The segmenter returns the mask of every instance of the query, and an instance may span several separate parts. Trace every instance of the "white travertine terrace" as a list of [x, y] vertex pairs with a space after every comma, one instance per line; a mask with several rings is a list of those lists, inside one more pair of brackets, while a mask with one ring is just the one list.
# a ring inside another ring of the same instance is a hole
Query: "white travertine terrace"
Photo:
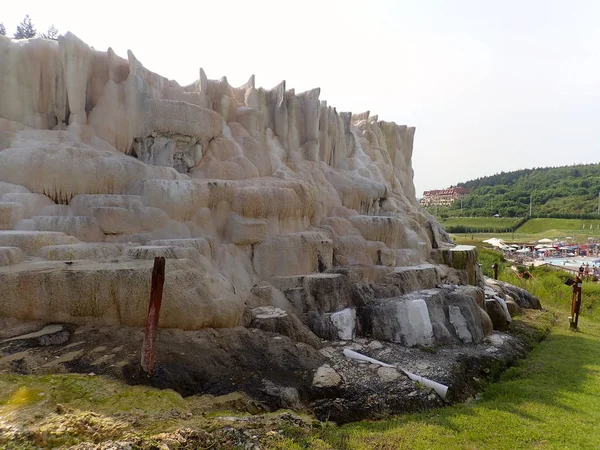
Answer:
[[309, 275], [348, 266], [370, 266], [375, 279], [399, 266], [412, 266], [431, 261], [431, 251], [450, 242], [437, 223], [416, 203], [411, 162], [415, 129], [383, 121], [367, 112], [359, 114], [340, 112], [319, 99], [320, 89], [297, 93], [283, 82], [271, 89], [256, 87], [253, 75], [244, 86], [232, 87], [225, 78], [210, 81], [201, 68], [197, 82], [184, 87], [147, 70], [130, 51], [126, 60], [111, 51], [95, 51], [70, 32], [55, 41], [40, 39], [16, 41], [0, 36], [0, 231], [0, 316], [120, 325], [140, 325], [144, 322], [153, 256], [168, 256], [162, 326], [192, 329], [209, 326], [234, 326], [240, 323], [245, 308], [270, 305], [292, 307], [275, 287], [255, 296], [257, 286], [276, 286], [278, 277]]

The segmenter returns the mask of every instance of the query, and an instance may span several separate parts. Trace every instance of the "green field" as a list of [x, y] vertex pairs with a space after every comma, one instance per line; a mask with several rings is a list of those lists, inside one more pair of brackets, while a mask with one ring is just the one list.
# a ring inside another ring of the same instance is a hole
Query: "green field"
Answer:
[[290, 438], [281, 443], [280, 449], [422, 449], [492, 449], [600, 449], [600, 402], [600, 324], [583, 319], [580, 323], [581, 333], [569, 332], [564, 312], [550, 336], [530, 354], [529, 358], [503, 374], [498, 383], [489, 385], [480, 398], [470, 402], [419, 414], [406, 415], [379, 422], [361, 422], [340, 427], [331, 427], [318, 434]]
[[509, 228], [514, 226], [523, 219], [517, 218], [501, 218], [479, 217], [448, 217], [450, 218], [443, 219], [437, 218], [444, 227], [450, 227], [463, 226], [471, 228], [475, 230], [485, 230], [503, 228]]
[[548, 234], [552, 237], [566, 236], [576, 234], [590, 236], [600, 236], [600, 220], [584, 219], [569, 219], [543, 218], [535, 218], [529, 220], [516, 231], [525, 234]]
[[[492, 222], [495, 220], [513, 220], [511, 219], [473, 218], [450, 218], [440, 222], [445, 228], [448, 223], [460, 225], [473, 228], [474, 232], [462, 233], [452, 233], [454, 238], [460, 240], [471, 239], [482, 240], [494, 237], [502, 238], [507, 241], [527, 242], [536, 241], [542, 238], [563, 238], [568, 236], [572, 237], [574, 242], [584, 243], [589, 237], [596, 238], [600, 238], [600, 219], [569, 219], [547, 218], [535, 218], [527, 221], [514, 232], [501, 233], [493, 232], [478, 232], [477, 229], [486, 229], [478, 224]], [[488, 222], [479, 222], [482, 219]], [[452, 220], [457, 222], [448, 222]]]

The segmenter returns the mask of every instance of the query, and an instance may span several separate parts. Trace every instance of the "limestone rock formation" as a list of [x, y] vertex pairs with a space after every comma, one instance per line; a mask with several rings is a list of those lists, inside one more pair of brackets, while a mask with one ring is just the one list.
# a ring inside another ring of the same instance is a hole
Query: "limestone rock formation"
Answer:
[[[314, 310], [333, 334], [345, 339], [354, 333], [356, 283], [336, 271], [353, 267], [370, 267], [360, 284], [367, 286], [375, 284], [395, 286], [391, 294], [403, 294], [416, 289], [434, 287], [439, 276], [418, 274], [410, 267], [438, 261], [432, 251], [451, 247], [449, 238], [430, 215], [418, 207], [414, 193], [411, 161], [415, 129], [380, 120], [369, 112], [358, 114], [340, 112], [319, 99], [320, 89], [297, 93], [283, 82], [271, 89], [256, 87], [254, 75], [244, 86], [232, 87], [225, 78], [210, 81], [201, 68], [196, 82], [184, 87], [146, 69], [129, 51], [126, 60], [113, 53], [94, 50], [69, 32], [55, 41], [36, 39], [16, 41], [0, 36], [0, 242], [5, 270], [0, 276], [6, 286], [28, 277], [33, 284], [48, 276], [61, 287], [77, 273], [92, 281], [92, 291], [104, 283], [102, 273], [145, 270], [131, 262], [160, 255], [189, 262], [173, 269], [198, 284], [194, 294], [205, 298], [197, 305], [223, 301], [223, 308], [181, 312], [204, 317], [200, 320], [166, 321], [164, 326], [185, 327], [239, 325], [245, 306], [285, 306], [308, 322], [304, 315]], [[2, 313], [26, 319], [44, 318], [88, 322], [142, 325], [144, 314], [126, 317], [130, 310], [118, 308], [120, 293], [117, 280], [107, 287], [116, 293], [104, 309], [93, 306], [84, 293], [70, 292], [68, 300], [53, 285], [34, 295], [25, 288], [7, 292]], [[265, 281], [274, 287], [275, 298], [255, 296], [252, 288]], [[45, 266], [36, 258], [58, 261], [79, 261], [71, 267]], [[147, 287], [141, 277], [138, 286], [127, 286], [142, 296]], [[197, 270], [218, 275], [216, 285], [209, 276], [195, 276]], [[48, 271], [41, 274], [36, 265], [41, 263]], [[181, 305], [194, 310], [193, 301]], [[50, 297], [53, 308], [43, 308]]]
[[[0, 319], [100, 327], [141, 327], [145, 322], [153, 257], [163, 256], [168, 260], [159, 327], [173, 329], [192, 340], [199, 336], [233, 336], [229, 343], [244, 360], [268, 374], [291, 369], [313, 399], [344, 390], [355, 410], [365, 404], [352, 382], [351, 365], [331, 366], [333, 356], [323, 356], [323, 341], [354, 342], [373, 338], [396, 350], [400, 347], [479, 346], [497, 328], [505, 328], [510, 320], [507, 299], [514, 314], [520, 308], [539, 307], [538, 300], [499, 282], [484, 289], [475, 247], [455, 246], [439, 224], [416, 203], [411, 162], [415, 128], [381, 120], [368, 111], [358, 114], [339, 111], [320, 99], [320, 89], [297, 93], [283, 82], [269, 90], [256, 86], [254, 75], [242, 87], [231, 86], [226, 78], [210, 81], [201, 68], [198, 81], [184, 87], [146, 69], [130, 51], [125, 60], [112, 51], [95, 51], [70, 32], [56, 40], [34, 39], [17, 41], [0, 37]], [[386, 403], [370, 400], [377, 414], [401, 408], [403, 393], [413, 385], [394, 369], [382, 368], [370, 375], [376, 385], [395, 392]], [[280, 398], [279, 405], [288, 407], [299, 402], [299, 390], [274, 379], [259, 380], [263, 395]], [[267, 358], [299, 351], [297, 364], [275, 364]], [[262, 348], [283, 347], [287, 350], [268, 353], [258, 362], [251, 357]], [[313, 407], [325, 416], [337, 406], [317, 400]], [[161, 368], [177, 380], [177, 363]], [[211, 384], [208, 378], [190, 390], [204, 389]], [[233, 350], [224, 344], [219, 351], [224, 355]], [[252, 354], [246, 355], [240, 343], [246, 343]], [[232, 359], [228, 371], [240, 370]]]

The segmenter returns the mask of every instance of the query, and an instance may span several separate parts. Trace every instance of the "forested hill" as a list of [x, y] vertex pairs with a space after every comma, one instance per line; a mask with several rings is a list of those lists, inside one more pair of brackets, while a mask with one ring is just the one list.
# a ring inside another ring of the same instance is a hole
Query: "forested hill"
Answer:
[[[533, 216], [552, 217], [595, 216], [598, 210], [598, 197], [600, 189], [600, 164], [588, 164], [559, 167], [526, 169], [510, 172], [502, 172], [495, 175], [484, 177], [458, 184], [457, 185], [474, 189], [462, 202], [462, 216], [490, 216], [496, 214], [505, 217], [523, 217], [529, 214], [530, 195], [532, 196]], [[460, 215], [461, 203], [457, 200], [447, 213], [452, 216]]]

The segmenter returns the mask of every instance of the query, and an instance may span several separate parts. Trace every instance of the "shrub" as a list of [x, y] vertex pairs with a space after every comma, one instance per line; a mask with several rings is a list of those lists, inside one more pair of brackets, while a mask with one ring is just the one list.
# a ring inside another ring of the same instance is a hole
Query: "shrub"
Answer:
[[488, 277], [493, 278], [494, 274], [494, 271], [492, 267], [494, 263], [498, 264], [498, 272], [499, 274], [503, 272], [505, 267], [505, 264], [503, 256], [500, 252], [488, 249], [479, 249], [478, 254], [478, 261], [482, 267], [483, 274]]

